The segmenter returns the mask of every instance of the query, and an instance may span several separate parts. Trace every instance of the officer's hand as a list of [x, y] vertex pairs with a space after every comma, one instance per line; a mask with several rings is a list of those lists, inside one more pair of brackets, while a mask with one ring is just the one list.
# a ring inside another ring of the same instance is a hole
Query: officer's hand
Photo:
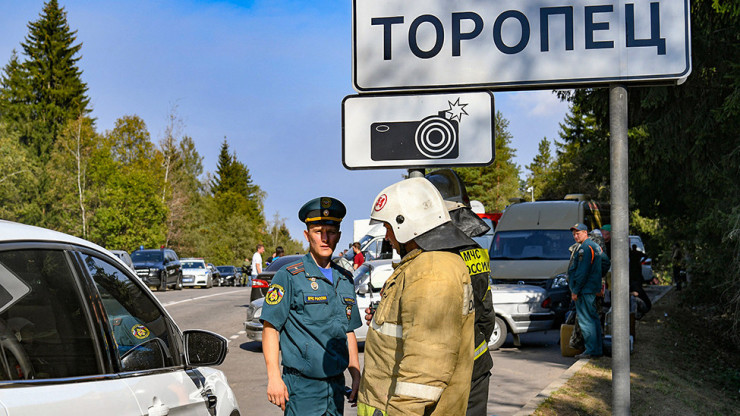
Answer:
[[348, 398], [348, 402], [351, 403], [351, 407], [357, 407], [357, 398], [361, 376], [360, 371], [356, 368], [350, 368], [348, 369], [352, 379], [352, 392]]
[[578, 295], [574, 293], [572, 293], [572, 297], [571, 295], [573, 301], [576, 301], [578, 297]]
[[286, 404], [289, 399], [288, 391], [286, 386], [282, 379], [279, 378], [275, 380], [268, 380], [267, 393], [269, 401], [279, 407], [284, 411]]
[[370, 325], [374, 315], [375, 311], [373, 308], [368, 307], [365, 311], [366, 315], [365, 316], [366, 322], [368, 326]]

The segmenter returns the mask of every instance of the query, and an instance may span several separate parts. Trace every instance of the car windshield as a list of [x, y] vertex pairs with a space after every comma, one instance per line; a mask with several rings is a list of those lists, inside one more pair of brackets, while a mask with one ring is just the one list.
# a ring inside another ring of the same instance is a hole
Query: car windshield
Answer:
[[272, 262], [265, 270], [266, 271], [276, 271], [278, 270], [285, 265], [290, 263], [299, 259], [299, 256], [290, 256], [288, 257], [280, 257]]
[[132, 262], [162, 262], [163, 258], [163, 253], [160, 251], [136, 251], [131, 254]]
[[205, 264], [203, 262], [193, 261], [183, 261], [182, 264], [182, 268], [193, 269], [203, 269], [205, 268]]
[[218, 271], [222, 273], [234, 273], [235, 269], [235, 266], [217, 266]]
[[570, 256], [569, 247], [575, 243], [571, 231], [567, 230], [517, 230], [496, 232], [489, 253], [491, 260], [568, 260]]

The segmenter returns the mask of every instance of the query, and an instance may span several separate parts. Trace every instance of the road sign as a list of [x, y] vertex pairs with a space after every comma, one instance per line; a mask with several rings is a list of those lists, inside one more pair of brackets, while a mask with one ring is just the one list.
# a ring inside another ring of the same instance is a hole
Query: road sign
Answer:
[[493, 162], [495, 145], [494, 136], [494, 97], [489, 91], [445, 93], [364, 95], [347, 96], [342, 102], [342, 154], [344, 167], [350, 169], [397, 168], [451, 166], [484, 166]]
[[357, 91], [481, 88], [496, 89], [572, 87], [619, 82], [676, 82], [688, 76], [691, 70], [689, 10], [689, 0], [658, 0], [647, 2], [631, 2], [608, 0], [572, 0], [561, 2], [550, 0], [434, 0], [420, 1], [398, 0], [353, 0], [353, 83]]

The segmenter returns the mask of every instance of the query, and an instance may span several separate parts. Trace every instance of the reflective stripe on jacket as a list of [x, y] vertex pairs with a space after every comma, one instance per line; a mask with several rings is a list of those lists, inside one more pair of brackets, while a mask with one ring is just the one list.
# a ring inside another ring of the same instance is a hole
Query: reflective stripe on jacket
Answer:
[[406, 255], [384, 286], [382, 298], [375, 313], [365, 346], [365, 365], [359, 393], [358, 416], [409, 414], [440, 415], [464, 415], [467, 407], [474, 353], [474, 325], [473, 290], [467, 268], [460, 256], [454, 253], [436, 251], [424, 252], [417, 249]]

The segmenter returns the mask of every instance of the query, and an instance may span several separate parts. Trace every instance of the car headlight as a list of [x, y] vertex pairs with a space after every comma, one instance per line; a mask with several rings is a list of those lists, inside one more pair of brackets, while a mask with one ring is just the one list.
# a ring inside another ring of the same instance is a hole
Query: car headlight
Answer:
[[568, 283], [567, 274], [559, 274], [553, 279], [552, 288], [566, 288], [568, 287]]
[[259, 319], [261, 317], [262, 309], [261, 307], [256, 309], [253, 315], [253, 319]]

